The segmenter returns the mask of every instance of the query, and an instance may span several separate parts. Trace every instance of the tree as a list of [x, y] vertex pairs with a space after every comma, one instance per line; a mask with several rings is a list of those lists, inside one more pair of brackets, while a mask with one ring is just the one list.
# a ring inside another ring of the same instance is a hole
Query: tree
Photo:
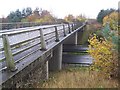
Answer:
[[22, 11], [22, 17], [25, 18], [26, 16], [26, 11], [25, 7]]
[[38, 19], [40, 19], [39, 9], [37, 8], [36, 8], [31, 15], [27, 16], [26, 19], [27, 20], [30, 22], [34, 22]]
[[50, 12], [46, 10], [42, 10], [41, 14], [40, 15], [40, 19], [44, 22], [54, 22], [55, 21], [55, 17], [53, 17], [53, 16]]
[[55, 22], [56, 18], [49, 12], [50, 11], [44, 10], [37, 8], [33, 11], [32, 10], [30, 7], [26, 7], [28, 8], [25, 8], [21, 11], [20, 12], [18, 8], [15, 12], [11, 12], [7, 17], [10, 23], [11, 22], [44, 22], [42, 23], [47, 22]]
[[22, 17], [24, 18], [32, 14], [32, 9], [29, 7], [28, 6], [25, 10], [25, 7], [22, 11]]
[[42, 10], [40, 16], [41, 14], [41, 18], [45, 16], [49, 16], [50, 15], [51, 16], [50, 12], [46, 10]]
[[97, 20], [98, 22], [103, 23], [103, 18], [107, 15], [117, 10], [113, 9], [111, 9], [103, 10], [103, 9], [98, 13]]
[[26, 18], [29, 22], [35, 22], [46, 23], [49, 22], [47, 23], [55, 22], [55, 18], [53, 16], [49, 11], [45, 10], [39, 10], [39, 8], [36, 8], [33, 12], [33, 14], [32, 14]]
[[117, 12], [113, 12], [108, 15], [104, 17], [103, 22], [104, 27], [102, 31], [103, 31], [103, 35], [107, 40], [112, 42], [113, 43], [116, 50], [118, 50], [118, 48], [120, 44], [120, 37], [118, 31], [119, 33], [119, 29], [117, 28], [119, 28], [118, 21], [118, 17], [119, 13], [116, 11]]
[[82, 21], [83, 23], [86, 19], [86, 17], [81, 14], [82, 15], [78, 15], [76, 18], [77, 21]]
[[10, 22], [14, 22], [15, 20], [14, 21], [15, 13], [14, 12], [10, 12], [10, 13], [7, 17], [9, 21]]
[[64, 20], [68, 22], [72, 22], [75, 21], [75, 17], [71, 14], [67, 15], [69, 16], [65, 16]]
[[32, 9], [29, 7], [27, 7], [26, 10], [26, 17], [32, 14]]
[[24, 8], [22, 11], [22, 18], [21, 22], [28, 22], [28, 21], [27, 17], [31, 15], [33, 11], [32, 10], [30, 7], [25, 8], [27, 9]]
[[110, 28], [113, 30], [118, 30], [118, 15], [119, 13], [114, 11], [114, 12], [111, 13], [107, 15], [103, 18], [103, 26], [105, 26], [105, 24], [109, 22]]
[[20, 12], [18, 8], [15, 12], [15, 22], [20, 22], [22, 18], [22, 15], [21, 10]]
[[10, 23], [11, 22], [20, 22], [22, 18], [22, 14], [19, 10], [18, 8], [15, 12], [11, 12], [7, 17]]
[[40, 8], [36, 8], [33, 12], [33, 14], [37, 17], [35, 18], [40, 18], [39, 9]]

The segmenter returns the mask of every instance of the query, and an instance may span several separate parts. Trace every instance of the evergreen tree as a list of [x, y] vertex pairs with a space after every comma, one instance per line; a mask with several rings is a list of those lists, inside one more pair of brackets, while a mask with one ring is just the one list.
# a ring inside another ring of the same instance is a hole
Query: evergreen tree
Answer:
[[103, 23], [103, 18], [107, 15], [113, 12], [113, 11], [117, 11], [116, 10], [111, 8], [112, 9], [103, 10], [103, 9], [98, 13], [97, 20], [98, 22]]

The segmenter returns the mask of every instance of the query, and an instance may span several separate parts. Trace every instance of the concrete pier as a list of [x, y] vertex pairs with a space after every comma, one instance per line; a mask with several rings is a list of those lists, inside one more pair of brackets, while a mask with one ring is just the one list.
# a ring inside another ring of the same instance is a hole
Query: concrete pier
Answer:
[[78, 35], [76, 31], [75, 36], [75, 45], [79, 44], [77, 43], [78, 41], [78, 37], [77, 39]]
[[50, 78], [49, 77], [49, 72], [48, 61], [46, 61], [46, 79]]
[[84, 32], [85, 32], [87, 28], [86, 29], [86, 24], [85, 26], [81, 28], [82, 29], [78, 31], [77, 34], [77, 44], [79, 45], [83, 44], [82, 41]]
[[72, 37], [68, 37], [64, 42], [64, 44], [70, 44], [77, 45], [78, 38], [77, 40], [78, 35], [77, 32], [72, 35], [70, 36]]
[[60, 44], [53, 50], [53, 55], [51, 59], [49, 61], [49, 70], [51, 71], [55, 71], [63, 69], [62, 68], [62, 52], [63, 46], [64, 45]]

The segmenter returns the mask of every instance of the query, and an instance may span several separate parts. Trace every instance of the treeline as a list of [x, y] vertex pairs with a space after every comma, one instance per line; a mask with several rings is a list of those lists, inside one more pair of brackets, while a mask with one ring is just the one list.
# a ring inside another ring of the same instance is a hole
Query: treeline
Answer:
[[103, 23], [103, 21], [104, 17], [112, 13], [113, 12], [117, 12], [119, 11], [112, 8], [110, 9], [105, 9], [107, 10], [102, 9], [98, 14], [97, 16], [97, 20], [99, 23]]
[[74, 15], [70, 14], [64, 17], [64, 19], [61, 19], [56, 17], [47, 10], [45, 10], [37, 8], [34, 10], [31, 9], [33, 8], [28, 7], [26, 8], [24, 8], [21, 12], [18, 8], [16, 11], [9, 12], [11, 13], [5, 18], [2, 18], [2, 22], [4, 23], [8, 22], [6, 23], [17, 22], [35, 22], [44, 23], [49, 22], [47, 23], [56, 22], [68, 22], [81, 21], [85, 21], [86, 19], [86, 17], [85, 16], [81, 14], [77, 16], [72, 16]]
[[106, 24], [107, 23], [109, 23], [110, 28], [113, 30], [118, 30], [118, 22], [120, 19], [118, 18], [120, 14], [118, 11], [118, 10], [113, 9], [111, 8], [112, 9], [102, 10], [98, 13], [97, 20], [99, 22], [103, 24], [104, 27]]

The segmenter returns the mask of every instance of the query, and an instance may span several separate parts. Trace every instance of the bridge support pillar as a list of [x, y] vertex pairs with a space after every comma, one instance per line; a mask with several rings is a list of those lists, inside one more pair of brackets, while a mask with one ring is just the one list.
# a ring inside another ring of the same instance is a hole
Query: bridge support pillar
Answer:
[[64, 42], [64, 44], [78, 45], [77, 44], [77, 42], [78, 38], [77, 40], [78, 35], [76, 31], [73, 35], [70, 36], [72, 37], [68, 37]]
[[45, 79], [48, 79], [49, 77], [49, 71], [48, 62], [47, 60], [45, 64], [46, 66], [46, 75]]
[[78, 33], [76, 31], [75, 36], [75, 45], [79, 44], [78, 43], [78, 39], [77, 36], [78, 38]]
[[82, 29], [77, 32], [77, 43], [78, 45], [82, 45], [83, 43], [83, 35], [86, 28], [86, 27], [85, 25]]
[[51, 71], [55, 71], [63, 69], [62, 68], [62, 53], [63, 45], [61, 44], [57, 46], [53, 51], [53, 55], [51, 59], [50, 61], [49, 59], [49, 70]]
[[80, 45], [82, 44], [82, 41], [83, 31], [81, 30], [77, 32], [77, 44]]

